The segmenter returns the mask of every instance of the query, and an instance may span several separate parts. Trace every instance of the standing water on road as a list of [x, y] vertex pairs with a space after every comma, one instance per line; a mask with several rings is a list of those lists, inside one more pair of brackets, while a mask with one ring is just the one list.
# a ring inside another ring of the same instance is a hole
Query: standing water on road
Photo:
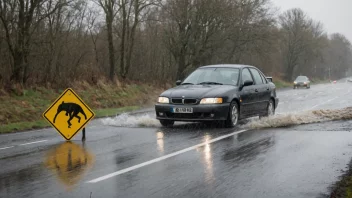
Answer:
[[266, 128], [270, 128], [283, 127], [304, 124], [315, 123], [328, 121], [343, 120], [352, 119], [352, 107], [346, 107], [348, 108], [329, 110], [316, 110], [306, 111], [294, 113], [290, 113], [277, 115], [270, 117], [264, 118], [259, 120], [255, 120], [251, 121], [243, 126], [245, 128], [255, 129]]
[[161, 126], [159, 122], [155, 117], [154, 114], [148, 114], [136, 115], [132, 115], [125, 113], [112, 118], [108, 118], [102, 119], [102, 123], [105, 125], [115, 126], [120, 127], [142, 127], [140, 126], [147, 127], [157, 127]]
[[[315, 85], [309, 90], [304, 89], [296, 90], [282, 90], [277, 92], [280, 99], [278, 107], [276, 111], [276, 115], [272, 117], [260, 119], [256, 118], [249, 119], [241, 126], [244, 128], [254, 129], [263, 128], [270, 128], [290, 126], [336, 120], [351, 119], [352, 102], [352, 88], [350, 83], [340, 83], [336, 84], [323, 84]], [[121, 127], [161, 127], [160, 123], [155, 117], [155, 113], [152, 109], [151, 111], [143, 114], [129, 114], [127, 113], [119, 115], [113, 118], [108, 118], [102, 119], [102, 123], [105, 125]]]
[[[260, 119], [250, 119], [248, 123], [241, 126], [244, 128], [254, 129], [267, 128], [273, 128], [290, 126], [304, 124], [323, 122], [329, 121], [342, 120], [352, 119], [352, 107], [348, 107], [341, 109], [326, 109], [305, 111], [286, 113], [276, 115], [271, 117]], [[102, 119], [102, 123], [105, 125], [120, 127], [159, 127], [161, 126], [158, 120], [155, 118], [154, 113], [145, 114], [141, 115], [131, 115], [126, 113], [117, 116], [113, 118], [108, 118]]]

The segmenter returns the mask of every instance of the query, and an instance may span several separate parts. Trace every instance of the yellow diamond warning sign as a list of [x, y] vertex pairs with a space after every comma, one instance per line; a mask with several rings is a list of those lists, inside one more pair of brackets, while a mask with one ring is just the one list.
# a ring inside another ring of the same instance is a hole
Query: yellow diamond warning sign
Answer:
[[95, 115], [93, 111], [85, 104], [73, 90], [69, 88], [69, 89], [65, 90], [57, 100], [44, 112], [43, 116], [63, 137], [67, 140], [69, 140], [75, 136], [77, 132], [84, 128], [84, 127]]

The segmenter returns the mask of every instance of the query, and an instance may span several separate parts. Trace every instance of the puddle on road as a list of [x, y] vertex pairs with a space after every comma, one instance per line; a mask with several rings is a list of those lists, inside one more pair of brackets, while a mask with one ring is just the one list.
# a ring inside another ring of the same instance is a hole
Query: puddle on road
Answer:
[[305, 124], [323, 122], [327, 121], [346, 120], [352, 119], [352, 107], [346, 107], [348, 108], [329, 110], [315, 110], [293, 113], [283, 114], [277, 115], [267, 118], [253, 120], [246, 124], [241, 127], [253, 129], [270, 128], [284, 127], [289, 126]]
[[[247, 120], [244, 124], [239, 127], [249, 129], [273, 128], [290, 126], [297, 125], [330, 121], [352, 119], [352, 107], [348, 107], [343, 109], [323, 110], [314, 110], [283, 114], [272, 116], [274, 117], [260, 119], [256, 118], [252, 118]], [[149, 114], [137, 115], [122, 114], [113, 118], [108, 118], [102, 119], [102, 123], [105, 125], [121, 127], [161, 127], [160, 122], [154, 117], [156, 116], [152, 113]]]
[[47, 168], [52, 171], [53, 174], [57, 176], [58, 180], [65, 186], [67, 191], [73, 190], [79, 182], [83, 176], [94, 164], [95, 156], [86, 149], [84, 144], [82, 145], [69, 141], [63, 143], [48, 151], [46, 158], [44, 163]]

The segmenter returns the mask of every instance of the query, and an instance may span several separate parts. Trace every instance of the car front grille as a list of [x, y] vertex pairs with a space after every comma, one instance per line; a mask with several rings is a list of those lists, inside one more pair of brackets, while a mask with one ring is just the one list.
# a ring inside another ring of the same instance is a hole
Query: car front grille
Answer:
[[197, 99], [192, 99], [186, 98], [188, 99], [176, 98], [172, 98], [171, 101], [173, 104], [187, 104], [191, 105], [193, 104], [197, 104], [198, 100], [197, 102]]

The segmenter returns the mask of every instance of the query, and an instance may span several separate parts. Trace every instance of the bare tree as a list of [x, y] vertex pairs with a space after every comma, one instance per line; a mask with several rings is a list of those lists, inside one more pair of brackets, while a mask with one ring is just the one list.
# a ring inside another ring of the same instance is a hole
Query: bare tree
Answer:
[[325, 72], [329, 75], [329, 79], [335, 78], [346, 77], [347, 71], [351, 68], [351, 64], [352, 59], [351, 54], [352, 54], [351, 49], [351, 43], [344, 35], [337, 33], [330, 35], [330, 38], [327, 53], [325, 57], [326, 64], [325, 67]]
[[124, 78], [126, 78], [130, 68], [132, 55], [135, 43], [135, 36], [137, 27], [146, 15], [148, 7], [153, 6], [159, 6], [162, 0], [121, 0], [120, 3], [121, 13], [120, 11], [121, 27], [121, 31], [120, 36], [121, 34], [120, 57], [120, 75]]
[[308, 37], [310, 36], [312, 24], [312, 20], [308, 18], [306, 14], [300, 9], [295, 8], [291, 10], [286, 11], [283, 15], [280, 16], [280, 23], [283, 33], [283, 39], [284, 49], [285, 53], [286, 79], [291, 81], [293, 77], [293, 73], [298, 66], [300, 60], [299, 60], [309, 44]]
[[107, 32], [109, 53], [109, 59], [110, 69], [109, 76], [111, 81], [113, 81], [115, 77], [115, 53], [113, 35], [113, 27], [114, 19], [116, 16], [119, 10], [118, 0], [96, 0], [96, 1], [101, 7], [104, 11], [105, 15], [105, 20], [107, 28]]
[[190, 64], [187, 59], [187, 56], [189, 56], [189, 47], [191, 40], [192, 29], [191, 26], [193, 21], [192, 17], [192, 13], [194, 8], [192, 4], [192, 1], [188, 0], [181, 1], [168, 1], [165, 7], [164, 11], [165, 13], [163, 17], [165, 18], [165, 42], [167, 45], [169, 50], [173, 56], [177, 63], [177, 79], [182, 79], [185, 75], [184, 71], [186, 67]]
[[[13, 70], [11, 75], [11, 79], [15, 80], [16, 82], [25, 83], [28, 78], [28, 56], [29, 56], [33, 30], [38, 26], [40, 22], [48, 16], [54, 13], [57, 9], [61, 8], [69, 3], [68, 1], [60, 0], [57, 1], [53, 0], [34, 0], [30, 1], [26, 0], [10, 0], [8, 1], [0, 1], [0, 19], [2, 23], [5, 30], [6, 36], [6, 40], [8, 47], [13, 59]], [[44, 7], [49, 8], [47, 13], [43, 13], [42, 11]]]
[[141, 82], [169, 82], [176, 79], [182, 79], [196, 68], [203, 65], [229, 63], [255, 65], [270, 75], [284, 77], [289, 81], [294, 76], [300, 74], [316, 78], [337, 78], [344, 77], [348, 71], [352, 71], [350, 64], [352, 60], [351, 45], [347, 38], [340, 34], [327, 35], [322, 24], [313, 20], [300, 9], [292, 9], [277, 17], [274, 9], [269, 0], [89, 0], [1, 0], [0, 8], [0, 84], [22, 83], [26, 85], [36, 84], [59, 87], [65, 87], [76, 81], [85, 81], [89, 83], [97, 83], [98, 79], [107, 78], [114, 80], [118, 75], [125, 80], [137, 80]]

